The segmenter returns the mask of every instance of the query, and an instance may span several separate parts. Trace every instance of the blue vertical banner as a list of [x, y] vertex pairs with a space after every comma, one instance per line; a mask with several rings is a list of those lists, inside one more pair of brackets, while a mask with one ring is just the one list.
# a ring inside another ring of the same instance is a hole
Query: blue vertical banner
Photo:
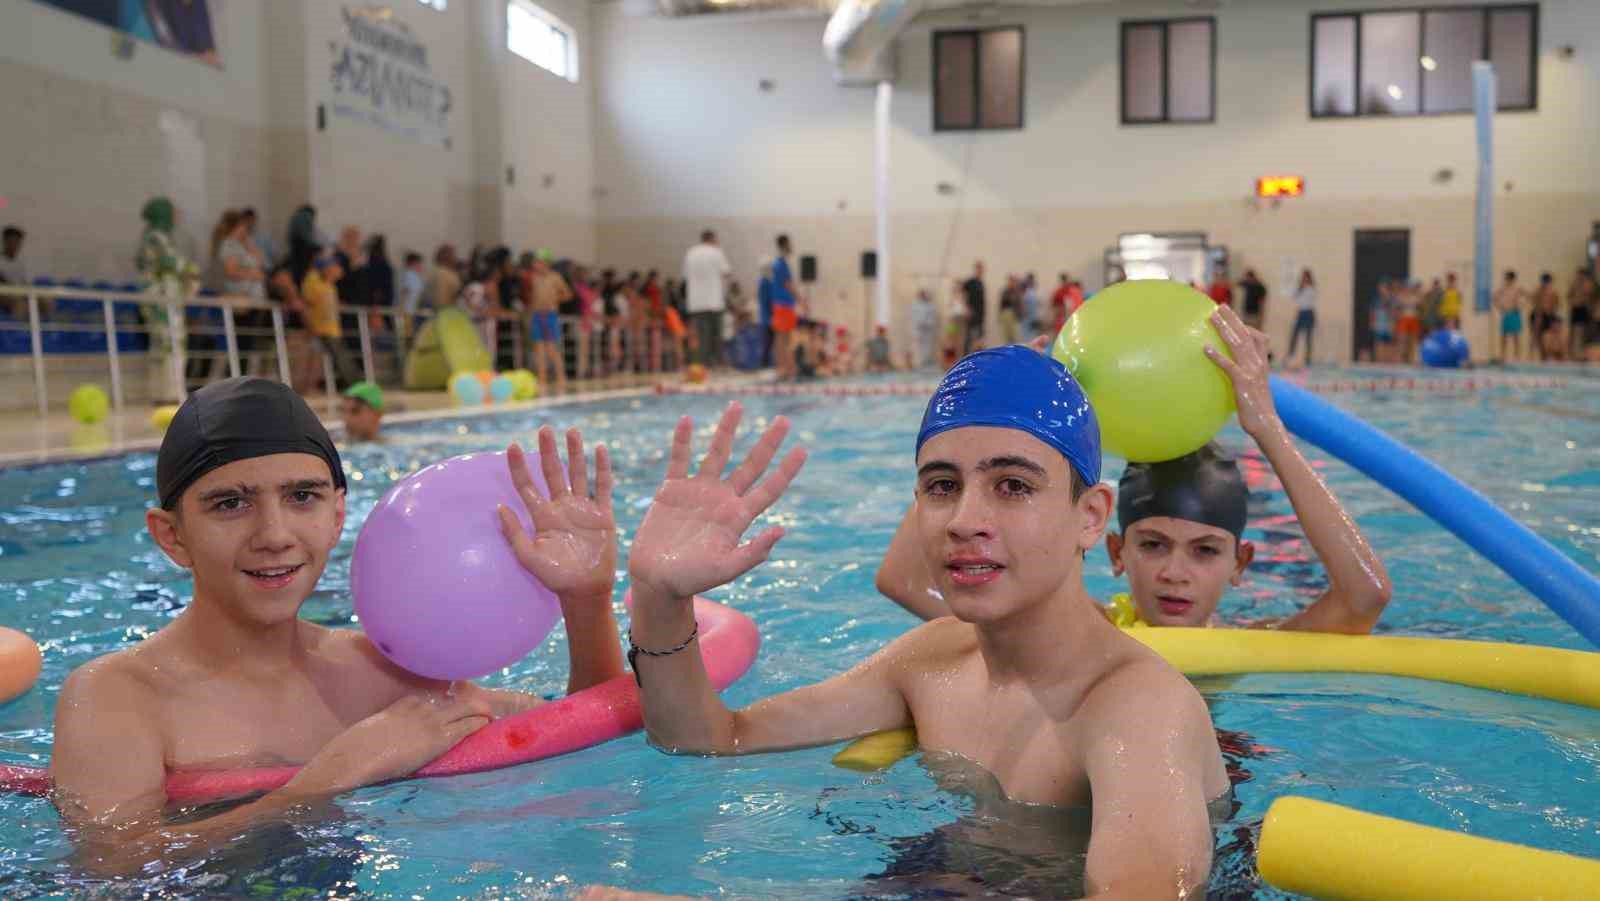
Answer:
[[1474, 268], [1474, 309], [1481, 313], [1490, 311], [1492, 303], [1491, 292], [1493, 284], [1493, 117], [1496, 107], [1496, 77], [1491, 62], [1475, 61], [1472, 67], [1478, 163], [1476, 195]]

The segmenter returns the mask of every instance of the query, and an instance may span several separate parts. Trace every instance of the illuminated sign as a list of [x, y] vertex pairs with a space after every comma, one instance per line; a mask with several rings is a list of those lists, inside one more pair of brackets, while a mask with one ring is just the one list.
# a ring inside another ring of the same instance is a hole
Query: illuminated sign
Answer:
[[1304, 178], [1300, 176], [1267, 176], [1256, 179], [1256, 193], [1258, 197], [1265, 198], [1282, 197], [1287, 196], [1291, 197], [1303, 195], [1305, 184]]

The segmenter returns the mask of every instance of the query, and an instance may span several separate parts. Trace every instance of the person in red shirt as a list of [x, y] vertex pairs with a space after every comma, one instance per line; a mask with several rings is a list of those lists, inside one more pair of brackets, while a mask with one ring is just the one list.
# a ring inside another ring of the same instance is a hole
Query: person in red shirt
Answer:
[[1218, 268], [1206, 293], [1218, 306], [1231, 306], [1232, 296], [1232, 288], [1226, 270]]
[[1058, 285], [1051, 297], [1051, 306], [1054, 317], [1054, 330], [1059, 331], [1065, 323], [1067, 317], [1076, 308], [1069, 305], [1071, 279], [1065, 271], [1059, 274]]

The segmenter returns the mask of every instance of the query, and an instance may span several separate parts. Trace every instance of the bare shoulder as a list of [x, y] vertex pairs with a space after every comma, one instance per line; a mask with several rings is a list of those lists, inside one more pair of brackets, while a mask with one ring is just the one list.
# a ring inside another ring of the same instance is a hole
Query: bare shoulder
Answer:
[[158, 669], [154, 667], [144, 654], [136, 653], [139, 648], [131, 648], [105, 655], [80, 666], [71, 672], [63, 684], [57, 703], [58, 714], [73, 712], [90, 713], [96, 707], [114, 704], [121, 709], [143, 709], [152, 705], [157, 695]]
[[879, 654], [905, 666], [919, 667], [938, 667], [958, 661], [977, 649], [977, 634], [974, 627], [951, 616], [945, 616], [921, 624], [890, 643]]
[[1080, 712], [1113, 734], [1121, 726], [1147, 729], [1155, 717], [1185, 728], [1184, 732], [1203, 727], [1210, 736], [1210, 714], [1203, 698], [1186, 677], [1155, 653], [1142, 646], [1134, 649], [1109, 669], [1083, 699]]
[[319, 658], [336, 669], [346, 678], [358, 684], [389, 689], [400, 692], [440, 687], [443, 683], [413, 674], [390, 661], [364, 633], [355, 629], [337, 629], [305, 624], [318, 631], [308, 634], [308, 644]]

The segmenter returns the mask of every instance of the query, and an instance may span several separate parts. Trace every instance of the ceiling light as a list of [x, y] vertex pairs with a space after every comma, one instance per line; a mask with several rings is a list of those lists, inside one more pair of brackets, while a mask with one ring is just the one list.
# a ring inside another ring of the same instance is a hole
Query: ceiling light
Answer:
[[1421, 67], [1430, 72], [1436, 70], [1438, 65], [1436, 60], [1430, 56], [1425, 55], [1420, 58]]
[[1402, 90], [1398, 85], [1392, 84], [1387, 87], [1387, 93], [1390, 98], [1396, 101], [1402, 100], [1404, 95]]

